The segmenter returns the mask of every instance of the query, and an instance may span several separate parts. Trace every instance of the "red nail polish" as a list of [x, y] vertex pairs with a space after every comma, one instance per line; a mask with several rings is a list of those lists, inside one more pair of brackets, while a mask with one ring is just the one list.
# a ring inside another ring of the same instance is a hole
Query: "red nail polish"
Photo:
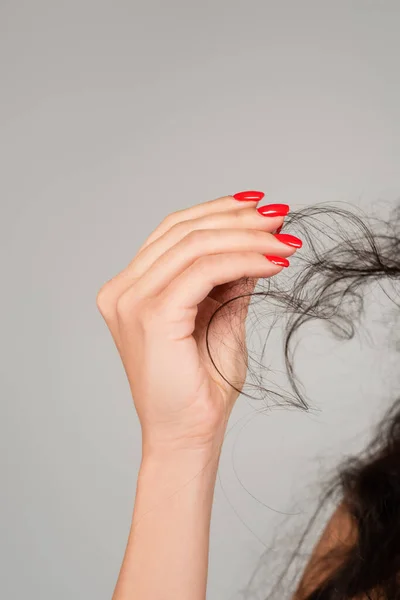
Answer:
[[285, 204], [268, 204], [270, 205], [265, 205], [257, 208], [257, 210], [261, 215], [266, 216], [274, 217], [279, 216], [286, 216], [290, 209], [289, 205]]
[[301, 248], [302, 246], [302, 240], [292, 235], [283, 233], [284, 234], [274, 234], [274, 237], [285, 244], [289, 245], [289, 246], [297, 248]]
[[263, 192], [257, 191], [244, 191], [242, 192], [236, 193], [236, 194], [232, 196], [237, 200], [242, 201], [257, 201], [257, 202], [262, 199], [265, 195]]
[[279, 234], [281, 231], [283, 227], [283, 223], [281, 226], [280, 225], [276, 231], [276, 234]]
[[266, 258], [271, 262], [276, 265], [284, 267], [288, 267], [290, 265], [289, 261], [285, 258], [276, 256], [269, 255], [265, 255]]

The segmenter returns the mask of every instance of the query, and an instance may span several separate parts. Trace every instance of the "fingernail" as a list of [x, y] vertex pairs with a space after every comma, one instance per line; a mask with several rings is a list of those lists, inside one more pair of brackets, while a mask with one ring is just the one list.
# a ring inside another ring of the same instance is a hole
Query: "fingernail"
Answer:
[[269, 255], [265, 255], [266, 258], [271, 262], [276, 265], [284, 267], [288, 267], [290, 265], [289, 261], [285, 258], [276, 256]]
[[301, 248], [303, 244], [301, 239], [289, 234], [279, 234], [279, 233], [274, 235], [274, 237], [285, 244], [289, 245], [289, 246], [297, 248]]
[[265, 195], [263, 192], [257, 191], [244, 191], [242, 192], [237, 193], [233, 196], [236, 200], [241, 201], [257, 201], [257, 202], [262, 199]]
[[281, 226], [279, 226], [275, 233], [278, 234], [280, 233], [283, 227], [283, 223]]
[[274, 217], [279, 216], [286, 216], [290, 209], [289, 205], [285, 204], [268, 204], [270, 205], [265, 205], [257, 208], [257, 210], [261, 215], [266, 216]]

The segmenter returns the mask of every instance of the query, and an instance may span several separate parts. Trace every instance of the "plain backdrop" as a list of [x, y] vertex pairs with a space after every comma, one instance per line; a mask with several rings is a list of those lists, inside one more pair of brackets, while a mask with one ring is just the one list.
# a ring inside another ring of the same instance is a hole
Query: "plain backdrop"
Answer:
[[[319, 202], [343, 201], [370, 211], [382, 201], [393, 205], [400, 196], [400, 3], [396, 0], [275, 1], [89, 0], [0, 0], [0, 50], [1, 346], [1, 525], [0, 596], [9, 600], [110, 599], [123, 555], [131, 517], [140, 455], [140, 430], [121, 363], [94, 301], [99, 287], [127, 264], [150, 232], [170, 212], [223, 195], [247, 189], [265, 190], [267, 202], [288, 202], [294, 209]], [[278, 410], [255, 416], [253, 404], [242, 396], [235, 407], [220, 464], [211, 528], [208, 600], [238, 599], [263, 552], [276, 536], [305, 526], [317, 497], [321, 478], [346, 454], [360, 449], [382, 410], [390, 402], [397, 358], [385, 341], [392, 325], [380, 323], [379, 308], [366, 333], [346, 344], [336, 344], [329, 335], [306, 338], [298, 357], [299, 373], [311, 399], [320, 410], [314, 414]], [[279, 573], [265, 556], [266, 586]], [[297, 513], [282, 526], [283, 513]]]

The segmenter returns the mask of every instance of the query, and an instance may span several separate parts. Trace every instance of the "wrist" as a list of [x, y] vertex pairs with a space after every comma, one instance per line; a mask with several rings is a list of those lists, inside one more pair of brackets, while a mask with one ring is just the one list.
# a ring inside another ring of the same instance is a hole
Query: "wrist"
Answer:
[[193, 462], [200, 463], [206, 463], [218, 461], [221, 453], [225, 432], [225, 428], [214, 435], [209, 437], [207, 441], [187, 439], [161, 441], [153, 436], [143, 434], [142, 440], [142, 462], [152, 461], [156, 463], [174, 462], [189, 463]]
[[175, 507], [193, 506], [202, 506], [206, 512], [210, 513], [218, 468], [220, 452], [194, 449], [182, 451], [161, 452], [157, 449], [143, 455], [138, 475], [134, 516], [134, 523], [140, 521], [145, 514], [154, 515], [154, 510], [172, 511]]
[[222, 448], [222, 444], [215, 444], [213, 446], [191, 447], [186, 447], [174, 448], [162, 446], [143, 445], [142, 450], [142, 457], [140, 467], [140, 471], [147, 469], [165, 469], [170, 471], [175, 469], [179, 472], [183, 472], [192, 471], [196, 468], [209, 471], [215, 470], [218, 466]]
[[222, 444], [206, 447], [166, 448], [162, 446], [144, 447], [139, 471], [138, 484], [153, 481], [152, 485], [157, 481], [156, 485], [160, 488], [177, 489], [188, 484], [192, 488], [207, 487], [215, 485]]

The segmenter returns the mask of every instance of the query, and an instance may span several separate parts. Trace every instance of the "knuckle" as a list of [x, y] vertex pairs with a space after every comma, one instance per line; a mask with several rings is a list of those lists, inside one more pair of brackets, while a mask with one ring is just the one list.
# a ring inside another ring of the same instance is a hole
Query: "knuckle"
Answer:
[[163, 218], [158, 227], [161, 228], [167, 229], [171, 227], [169, 226], [172, 226], [172, 215], [167, 215], [167, 216]]
[[217, 262], [221, 260], [221, 257], [218, 255], [205, 255], [197, 258], [194, 264], [194, 267], [197, 272], [202, 275], [210, 274], [210, 270], [212, 270]]
[[131, 309], [131, 305], [128, 301], [127, 295], [124, 292], [119, 298], [116, 303], [116, 312], [119, 318], [122, 320], [128, 315]]
[[112, 281], [108, 281], [103, 285], [97, 293], [96, 298], [96, 303], [97, 307], [101, 314], [105, 314], [109, 311], [112, 306], [112, 291], [113, 287], [112, 285]]
[[218, 277], [218, 272], [223, 268], [223, 264], [225, 261], [224, 255], [220, 254], [212, 254], [199, 257], [193, 264], [193, 276], [197, 279], [206, 281], [209, 284], [214, 287], [217, 283]]
[[243, 226], [244, 224], [248, 223], [249, 218], [252, 213], [250, 209], [248, 208], [242, 209], [236, 208], [238, 209], [233, 210], [232, 215], [233, 219], [237, 222], [239, 226]]
[[127, 291], [122, 293], [120, 297], [116, 300], [116, 312], [119, 318], [123, 321], [131, 317], [138, 312], [139, 308], [137, 299], [131, 289]]
[[213, 232], [209, 230], [203, 229], [199, 229], [197, 230], [193, 230], [187, 233], [184, 237], [184, 243], [191, 247], [193, 246], [196, 247], [205, 243], [210, 242], [213, 236]]
[[255, 243], [253, 244], [257, 245], [261, 242], [265, 242], [267, 238], [266, 233], [260, 230], [253, 229], [249, 229], [245, 232], [248, 237], [250, 242]]
[[147, 329], [157, 314], [154, 299], [146, 299], [138, 297], [133, 288], [128, 291], [123, 293], [119, 298], [116, 304], [116, 311], [118, 318], [121, 323], [137, 324]]
[[162, 221], [161, 225], [165, 227], [166, 228], [170, 228], [172, 227], [180, 221], [180, 215], [182, 211], [178, 210], [171, 213], [166, 216]]
[[191, 232], [190, 227], [187, 221], [181, 221], [177, 222], [171, 222], [171, 227], [170, 225], [169, 230], [176, 239], [181, 239]]
[[150, 299], [152, 300], [147, 300], [145, 304], [141, 305], [140, 310], [137, 311], [136, 317], [136, 321], [142, 333], [149, 333], [161, 331], [161, 326], [166, 317], [165, 307], [160, 303], [158, 299]]

